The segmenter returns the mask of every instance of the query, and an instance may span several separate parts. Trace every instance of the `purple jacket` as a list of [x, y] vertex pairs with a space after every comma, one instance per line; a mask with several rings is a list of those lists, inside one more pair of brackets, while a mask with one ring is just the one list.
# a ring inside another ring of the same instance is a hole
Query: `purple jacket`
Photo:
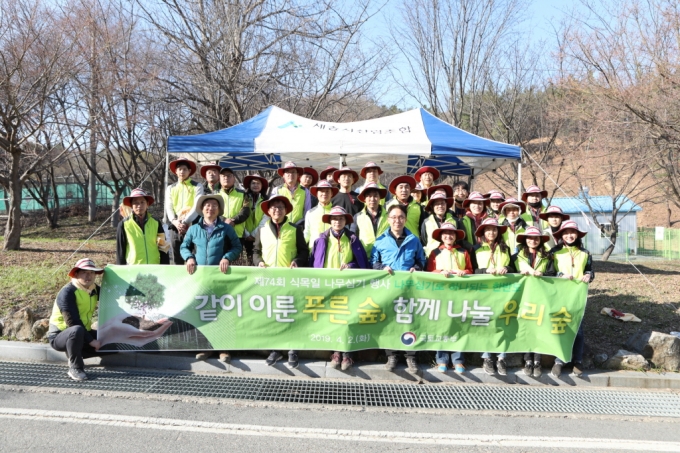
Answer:
[[[349, 263], [349, 268], [370, 269], [370, 267], [366, 253], [363, 246], [357, 236], [346, 228], [345, 227], [344, 232], [350, 239], [350, 245], [353, 255], [353, 259], [351, 263]], [[320, 235], [314, 242], [310, 258], [311, 267], [318, 268], [324, 268], [327, 245], [330, 233], [330, 228], [322, 233]]]

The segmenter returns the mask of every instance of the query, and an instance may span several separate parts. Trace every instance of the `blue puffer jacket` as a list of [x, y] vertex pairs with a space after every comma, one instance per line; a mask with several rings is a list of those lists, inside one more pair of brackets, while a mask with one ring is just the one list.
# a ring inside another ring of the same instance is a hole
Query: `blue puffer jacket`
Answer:
[[202, 216], [198, 223], [191, 226], [188, 230], [180, 249], [182, 257], [185, 261], [193, 257], [198, 265], [219, 265], [220, 261], [224, 258], [228, 259], [232, 264], [240, 256], [242, 249], [241, 243], [232, 226], [226, 224], [218, 218], [214, 231], [208, 240]]
[[390, 233], [389, 229], [376, 239], [371, 254], [371, 262], [373, 269], [383, 269], [386, 265], [396, 271], [408, 271], [412, 267], [418, 270], [424, 270], [426, 259], [423, 247], [418, 237], [405, 228], [404, 233], [406, 236], [400, 248], [398, 247], [396, 241]]

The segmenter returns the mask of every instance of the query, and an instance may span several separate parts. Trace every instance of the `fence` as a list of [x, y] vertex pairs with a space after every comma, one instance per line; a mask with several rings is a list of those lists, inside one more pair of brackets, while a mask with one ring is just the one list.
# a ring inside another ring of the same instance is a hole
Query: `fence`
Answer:
[[[680, 229], [663, 228], [658, 230], [653, 228], [638, 228], [637, 233], [629, 232], [622, 237], [626, 243], [627, 254], [635, 252], [635, 255], [640, 256], [654, 257], [669, 260], [680, 260]], [[634, 245], [637, 247], [632, 247], [629, 245]]]
[[[77, 204], [88, 203], [82, 186], [70, 183], [57, 185], [57, 193], [59, 197], [60, 206], [65, 207]], [[96, 183], [97, 201], [97, 206], [111, 206], [113, 200], [113, 196], [109, 189], [101, 183]], [[22, 204], [21, 208], [23, 212], [38, 211], [43, 209], [31, 196], [27, 188], [22, 191]], [[0, 213], [7, 213], [6, 206], [4, 201], [0, 201]], [[0, 188], [0, 200], [4, 200], [9, 196]], [[125, 189], [124, 195], [129, 194], [129, 190]], [[52, 197], [50, 200], [50, 207], [52, 207]]]

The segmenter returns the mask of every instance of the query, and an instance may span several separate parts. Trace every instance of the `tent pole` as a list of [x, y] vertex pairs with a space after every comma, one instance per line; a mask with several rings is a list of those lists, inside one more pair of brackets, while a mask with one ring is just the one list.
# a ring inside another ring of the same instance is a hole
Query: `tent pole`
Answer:
[[521, 162], [519, 163], [518, 164], [518, 172], [517, 191], [517, 199], [519, 200], [521, 199], [521, 195], [522, 175], [522, 166]]
[[164, 179], [163, 202], [163, 213], [164, 223], [168, 223], [168, 219], [166, 217], [166, 210], [165, 201], [167, 198], [165, 193], [168, 189], [169, 181], [169, 154], [166, 140], [166, 151]]
[[344, 158], [346, 157], [346, 154], [339, 154], [339, 168], [341, 168], [345, 166]]

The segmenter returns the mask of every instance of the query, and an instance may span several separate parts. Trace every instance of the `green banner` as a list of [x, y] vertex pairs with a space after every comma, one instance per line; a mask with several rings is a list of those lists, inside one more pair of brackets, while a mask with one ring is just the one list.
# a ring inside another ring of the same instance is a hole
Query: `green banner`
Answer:
[[537, 352], [556, 356], [566, 361], [570, 360], [573, 342], [583, 316], [588, 284], [556, 278], [480, 275], [446, 278], [438, 274], [397, 272], [393, 276], [384, 271], [362, 270], [284, 269], [231, 266], [227, 274], [222, 274], [217, 266], [199, 266], [192, 276], [181, 266], [107, 266], [103, 277], [99, 314], [99, 338], [104, 346], [102, 350], [232, 350], [276, 349], [356, 351], [364, 349], [439, 350], [473, 352]]

